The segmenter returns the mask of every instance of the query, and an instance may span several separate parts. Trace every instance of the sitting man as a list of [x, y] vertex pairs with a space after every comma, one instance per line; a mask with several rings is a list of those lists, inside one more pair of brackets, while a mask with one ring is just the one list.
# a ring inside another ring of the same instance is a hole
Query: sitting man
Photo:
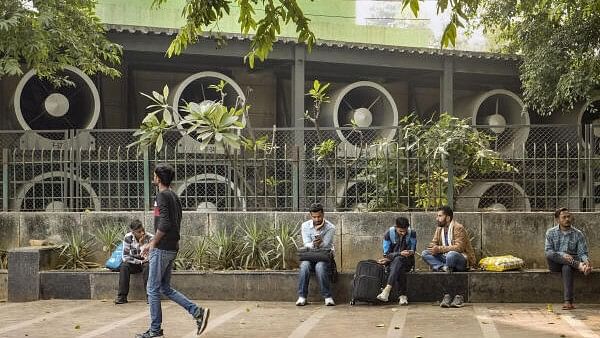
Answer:
[[[310, 212], [311, 220], [304, 222], [301, 227], [302, 238], [304, 247], [326, 249], [333, 251], [333, 240], [335, 232], [335, 226], [324, 218], [323, 206], [319, 203], [315, 203], [310, 206]], [[301, 261], [300, 266], [298, 286], [298, 298], [296, 302], [297, 307], [306, 305], [310, 275], [310, 271], [315, 271], [317, 279], [319, 283], [321, 295], [325, 298], [325, 306], [335, 306], [330, 289], [329, 273], [330, 269], [330, 262], [321, 261], [314, 263], [310, 261]]]
[[129, 225], [130, 232], [125, 235], [123, 241], [123, 249], [122, 262], [120, 266], [119, 283], [119, 289], [115, 304], [123, 304], [128, 302], [127, 298], [129, 290], [130, 279], [130, 275], [142, 272], [145, 291], [148, 278], [148, 260], [141, 256], [142, 248], [151, 240], [153, 236], [145, 233], [145, 230], [140, 220], [135, 219]]
[[392, 289], [399, 290], [399, 305], [408, 305], [407, 295], [406, 297], [407, 278], [406, 273], [413, 268], [415, 263], [414, 258], [417, 242], [416, 232], [409, 228], [409, 220], [405, 217], [398, 217], [395, 222], [395, 226], [386, 231], [383, 241], [383, 250], [384, 258], [377, 261], [381, 264], [390, 265], [390, 271], [387, 284], [383, 290], [377, 297], [380, 301], [387, 302]]
[[[463, 225], [458, 223], [453, 220], [453, 210], [448, 206], [443, 206], [438, 209], [436, 217], [437, 226], [432, 241], [422, 253], [423, 260], [430, 266], [433, 271], [443, 271], [447, 272], [460, 271], [467, 271], [469, 267], [476, 265], [474, 251], [467, 232]], [[440, 305], [442, 307], [460, 307], [464, 304], [462, 295], [456, 295], [452, 303], [450, 294], [445, 294]]]
[[573, 302], [573, 271], [577, 270], [587, 276], [593, 269], [588, 257], [588, 250], [585, 236], [581, 231], [571, 226], [572, 222], [572, 217], [567, 208], [561, 208], [556, 210], [554, 215], [558, 224], [547, 230], [545, 238], [545, 254], [550, 272], [561, 272], [564, 292], [564, 301], [563, 310], [570, 310], [575, 309]]

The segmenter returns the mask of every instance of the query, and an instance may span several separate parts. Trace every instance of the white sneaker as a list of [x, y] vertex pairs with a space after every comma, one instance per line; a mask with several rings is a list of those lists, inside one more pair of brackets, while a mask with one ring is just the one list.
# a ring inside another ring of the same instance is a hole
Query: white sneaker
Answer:
[[333, 298], [329, 297], [327, 298], [325, 298], [325, 305], [328, 306], [335, 306], [335, 302], [334, 302]]
[[304, 297], [299, 297], [297, 301], [296, 302], [296, 306], [302, 306], [306, 305], [306, 298]]
[[379, 294], [378, 294], [376, 298], [381, 301], [384, 302], [388, 302], [389, 295], [390, 294], [383, 291]]
[[403, 295], [402, 294], [399, 298], [399, 305], [403, 306], [408, 305], [408, 303], [407, 296]]

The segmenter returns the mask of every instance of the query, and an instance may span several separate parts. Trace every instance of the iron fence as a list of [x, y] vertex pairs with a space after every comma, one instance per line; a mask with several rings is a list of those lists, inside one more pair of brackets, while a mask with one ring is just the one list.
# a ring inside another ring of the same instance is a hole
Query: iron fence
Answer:
[[[409, 142], [402, 138], [402, 128], [371, 128], [356, 131], [348, 128], [299, 129], [253, 129], [253, 137], [268, 136], [273, 147], [267, 150], [252, 151], [240, 150], [227, 157], [217, 145], [201, 149], [195, 140], [178, 132], [166, 134], [164, 149], [156, 154], [153, 149], [144, 152], [126, 146], [134, 141], [132, 130], [40, 131], [0, 131], [0, 144], [2, 160], [2, 206], [4, 211], [25, 211], [142, 210], [149, 209], [154, 189], [151, 185], [151, 170], [157, 162], [170, 162], [176, 169], [174, 188], [181, 197], [185, 210], [273, 210], [286, 211], [303, 210], [314, 201], [323, 202], [328, 210], [425, 210], [447, 202], [464, 211], [495, 210], [527, 211], [532, 210], [551, 210], [559, 206], [566, 206], [573, 210], [590, 211], [600, 208], [600, 142], [592, 126], [546, 125], [529, 125], [479, 129], [496, 137], [491, 147], [517, 170], [506, 172], [480, 173], [472, 170], [459, 183], [445, 172], [454, 170], [452, 159], [441, 160], [418, 155], [418, 143], [406, 152]], [[324, 139], [336, 140], [330, 155], [323, 157], [316, 146]]]

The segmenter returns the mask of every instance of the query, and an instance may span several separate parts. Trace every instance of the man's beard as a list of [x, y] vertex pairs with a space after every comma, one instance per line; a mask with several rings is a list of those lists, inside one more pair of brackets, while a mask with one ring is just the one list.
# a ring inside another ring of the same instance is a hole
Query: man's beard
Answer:
[[445, 227], [447, 224], [444, 222], [437, 222], [437, 226], [440, 227]]

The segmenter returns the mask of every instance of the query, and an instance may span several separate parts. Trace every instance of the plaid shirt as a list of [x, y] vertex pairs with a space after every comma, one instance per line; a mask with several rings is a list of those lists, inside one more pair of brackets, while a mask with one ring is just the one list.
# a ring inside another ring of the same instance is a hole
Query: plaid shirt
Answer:
[[125, 236], [123, 240], [123, 252], [122, 261], [127, 263], [134, 264], [142, 264], [144, 259], [141, 255], [141, 251], [144, 245], [146, 245], [154, 237], [150, 234], [146, 233], [139, 243], [132, 232], [128, 232]]
[[558, 224], [557, 225], [547, 230], [545, 242], [545, 253], [551, 253], [555, 252], [563, 255], [568, 254], [575, 257], [580, 261], [584, 262], [588, 262], [588, 249], [585, 236], [581, 231], [573, 227], [566, 231], [561, 231]]

